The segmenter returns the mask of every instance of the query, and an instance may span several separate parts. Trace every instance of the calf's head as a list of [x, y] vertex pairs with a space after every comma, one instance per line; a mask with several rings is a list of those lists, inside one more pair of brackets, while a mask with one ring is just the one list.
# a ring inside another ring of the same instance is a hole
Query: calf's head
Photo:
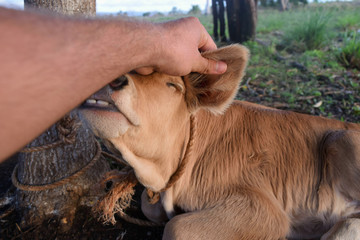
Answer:
[[190, 115], [195, 113], [201, 108], [217, 114], [223, 113], [233, 100], [237, 92], [247, 62], [248, 54], [247, 49], [239, 45], [233, 45], [224, 48], [203, 53], [203, 56], [212, 59], [225, 61], [228, 66], [226, 73], [219, 75], [204, 75], [193, 73], [183, 77], [177, 77], [156, 73], [146, 76], [130, 73], [120, 77], [90, 97], [83, 105], [81, 109], [81, 114], [96, 135], [103, 139], [107, 146], [113, 151], [120, 151], [125, 159], [134, 169], [139, 181], [147, 187], [155, 191], [162, 189], [166, 184], [169, 178], [178, 166], [184, 146], [189, 137]]

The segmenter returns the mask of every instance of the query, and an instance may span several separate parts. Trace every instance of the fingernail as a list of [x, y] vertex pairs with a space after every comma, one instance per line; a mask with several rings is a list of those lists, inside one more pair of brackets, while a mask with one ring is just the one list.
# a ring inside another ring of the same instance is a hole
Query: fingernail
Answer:
[[220, 74], [226, 72], [227, 68], [227, 64], [225, 62], [219, 61], [216, 63], [216, 72]]

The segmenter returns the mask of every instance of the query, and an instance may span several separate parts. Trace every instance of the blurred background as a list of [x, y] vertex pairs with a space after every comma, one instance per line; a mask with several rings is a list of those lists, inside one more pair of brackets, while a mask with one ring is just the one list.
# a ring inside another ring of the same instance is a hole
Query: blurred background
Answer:
[[[140, 15], [146, 12], [157, 12], [168, 13], [174, 8], [180, 11], [188, 12], [191, 9], [192, 5], [197, 5], [204, 10], [207, 0], [179, 0], [175, 1], [167, 0], [153, 0], [149, 1], [143, 0], [138, 1], [128, 0], [97, 0], [96, 5], [97, 13], [102, 14], [110, 13], [115, 14], [121, 12], [126, 12], [131, 15]], [[18, 8], [24, 8], [24, 0], [0, 0], [0, 5], [9, 7]]]

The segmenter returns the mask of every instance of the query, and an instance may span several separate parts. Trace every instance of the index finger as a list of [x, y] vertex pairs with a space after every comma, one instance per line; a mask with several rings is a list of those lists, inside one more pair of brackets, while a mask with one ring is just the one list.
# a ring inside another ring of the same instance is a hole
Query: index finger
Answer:
[[204, 33], [202, 34], [202, 38], [200, 40], [199, 44], [198, 49], [203, 52], [204, 51], [214, 50], [217, 49], [217, 45], [215, 43], [212, 39], [211, 37], [205, 29], [204, 28]]

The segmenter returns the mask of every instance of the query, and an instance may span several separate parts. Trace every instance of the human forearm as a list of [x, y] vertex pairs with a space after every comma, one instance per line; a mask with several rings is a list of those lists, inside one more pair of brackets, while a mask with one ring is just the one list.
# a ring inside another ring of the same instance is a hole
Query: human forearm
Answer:
[[[0, 108], [1, 135], [0, 142], [0, 159], [17, 149], [11, 149], [11, 146], [21, 146], [25, 144], [94, 92], [121, 74], [142, 66], [151, 54], [149, 49], [145, 49], [147, 45], [139, 41], [152, 41], [145, 38], [142, 31], [146, 31], [145, 27], [134, 22], [125, 24], [121, 21], [110, 23], [106, 21], [82, 20], [55, 18], [46, 15], [32, 14], [7, 10], [0, 13], [0, 27], [2, 34], [0, 41], [0, 45], [3, 46], [0, 56], [1, 69], [0, 90], [1, 101]], [[16, 15], [9, 19], [6, 14]], [[137, 34], [143, 37], [137, 38]]]

